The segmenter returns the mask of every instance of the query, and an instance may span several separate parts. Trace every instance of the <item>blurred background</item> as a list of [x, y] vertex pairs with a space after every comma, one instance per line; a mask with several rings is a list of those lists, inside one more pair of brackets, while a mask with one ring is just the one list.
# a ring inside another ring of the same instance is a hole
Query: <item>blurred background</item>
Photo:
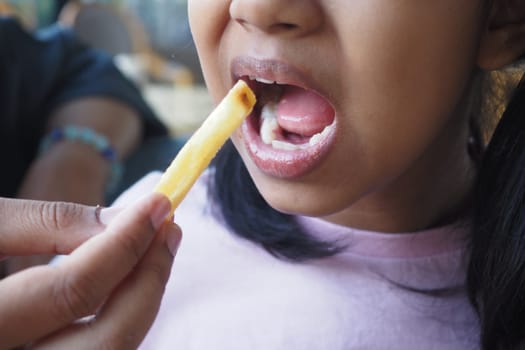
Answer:
[[182, 136], [191, 134], [212, 109], [212, 103], [205, 88], [194, 44], [192, 40], [187, 17], [187, 0], [0, 0], [0, 13], [18, 17], [28, 30], [38, 30], [56, 24], [71, 28], [87, 44], [95, 48], [110, 53], [121, 70], [141, 88], [145, 96], [162, 120], [166, 123], [173, 135]]

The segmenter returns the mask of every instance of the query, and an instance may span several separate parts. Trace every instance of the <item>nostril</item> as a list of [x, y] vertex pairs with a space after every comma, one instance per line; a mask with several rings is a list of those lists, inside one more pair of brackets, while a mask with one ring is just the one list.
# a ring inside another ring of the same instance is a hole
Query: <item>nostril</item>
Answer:
[[235, 18], [235, 21], [240, 24], [240, 25], [245, 26], [248, 24], [247, 21], [241, 18]]
[[280, 33], [293, 32], [299, 28], [300, 28], [300, 26], [296, 24], [290, 23], [276, 23], [268, 27], [266, 31], [269, 33]]
[[280, 28], [289, 30], [298, 28], [298, 25], [291, 23], [282, 23], [275, 25], [280, 27]]
[[295, 33], [299, 35], [307, 33], [317, 29], [322, 25], [322, 17], [318, 2], [311, 0], [231, 0], [229, 11], [231, 18], [241, 25], [247, 30], [258, 30], [274, 34], [284, 33], [289, 34]]
[[[296, 29], [300, 27], [296, 24], [290, 23], [276, 23], [267, 27], [266, 31], [270, 32], [287, 31], [295, 30]], [[259, 27], [261, 26], [254, 25], [248, 21], [242, 18], [238, 18], [234, 20], [241, 25], [245, 27], [253, 26], [254, 27]]]

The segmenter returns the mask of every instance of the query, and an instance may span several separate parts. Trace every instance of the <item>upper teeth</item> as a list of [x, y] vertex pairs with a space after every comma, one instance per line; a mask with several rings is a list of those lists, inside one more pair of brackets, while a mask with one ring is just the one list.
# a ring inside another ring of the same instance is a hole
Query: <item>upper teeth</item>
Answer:
[[251, 80], [254, 80], [261, 83], [268, 84], [273, 84], [277, 82], [275, 81], [266, 79], [258, 77], [253, 76], [249, 76], [250, 81]]

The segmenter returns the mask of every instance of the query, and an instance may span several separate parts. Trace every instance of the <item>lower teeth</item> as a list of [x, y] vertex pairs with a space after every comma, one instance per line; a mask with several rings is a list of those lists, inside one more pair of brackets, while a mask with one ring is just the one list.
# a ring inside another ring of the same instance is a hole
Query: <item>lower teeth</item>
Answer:
[[277, 133], [280, 127], [279, 126], [276, 117], [275, 118], [276, 112], [277, 104], [273, 103], [268, 103], [264, 105], [261, 111], [261, 117], [262, 121], [260, 129], [260, 133], [262, 141], [266, 144], [271, 144], [277, 137]]
[[314, 146], [327, 136], [327, 135], [334, 124], [329, 125], [324, 128], [322, 132], [313, 135], [307, 143], [299, 144], [294, 144], [281, 140], [277, 140], [277, 136], [280, 128], [278, 124], [276, 114], [277, 104], [272, 102], [271, 102], [264, 105], [261, 111], [261, 120], [260, 133], [262, 141], [276, 149], [286, 150], [290, 151], [304, 149]]
[[297, 145], [293, 144], [283, 141], [277, 140], [273, 140], [271, 143], [271, 144], [274, 149], [278, 149], [292, 151], [300, 149], [305, 149], [307, 144]]

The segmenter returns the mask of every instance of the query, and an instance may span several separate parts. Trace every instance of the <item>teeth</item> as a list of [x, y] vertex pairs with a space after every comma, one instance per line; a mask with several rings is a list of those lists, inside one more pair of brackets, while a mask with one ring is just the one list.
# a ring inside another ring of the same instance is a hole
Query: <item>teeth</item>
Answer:
[[273, 148], [278, 149], [290, 151], [298, 150], [306, 147], [304, 147], [304, 145], [297, 145], [293, 144], [283, 141], [277, 140], [273, 140], [271, 143]]
[[261, 83], [268, 84], [272, 84], [276, 83], [276, 81], [264, 79], [259, 77], [251, 76], [249, 76], [250, 81], [251, 80], [254, 80]]
[[309, 143], [310, 146], [313, 146], [317, 144], [328, 135], [328, 134], [333, 128], [335, 124], [333, 122], [332, 124], [325, 127], [321, 133], [314, 134], [314, 135], [310, 138]]
[[335, 123], [333, 123], [330, 125], [325, 127], [322, 132], [316, 134], [311, 137], [308, 143], [300, 144], [292, 144], [285, 141], [277, 140], [273, 140], [271, 143], [273, 148], [292, 151], [296, 150], [305, 149], [314, 146], [324, 139], [334, 127]]
[[277, 104], [273, 103], [268, 103], [262, 108], [261, 115], [262, 121], [260, 131], [262, 141], [266, 144], [271, 144], [277, 138], [277, 134], [279, 127], [276, 116], [276, 112]]
[[272, 84], [276, 83], [276, 81], [264, 79], [262, 78], [256, 78], [255, 80], [261, 83], [268, 84]]
[[277, 104], [271, 102], [264, 105], [261, 111], [261, 118], [262, 120], [260, 130], [260, 134], [262, 141], [276, 149], [291, 151], [303, 149], [314, 146], [328, 136], [328, 135], [335, 126], [335, 122], [325, 127], [322, 132], [313, 135], [306, 144], [294, 144], [281, 140], [276, 140], [279, 133], [280, 127], [278, 123], [276, 114]]

